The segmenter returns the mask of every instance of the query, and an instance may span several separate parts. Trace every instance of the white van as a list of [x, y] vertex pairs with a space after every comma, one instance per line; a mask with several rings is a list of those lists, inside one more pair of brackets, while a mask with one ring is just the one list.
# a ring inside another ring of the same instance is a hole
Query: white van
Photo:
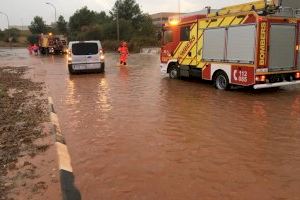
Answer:
[[102, 47], [100, 41], [71, 41], [70, 43], [69, 41], [68, 56], [68, 65], [69, 73], [72, 74], [79, 72], [88, 71], [92, 71], [100, 73], [103, 73], [105, 70], [105, 65], [104, 58], [105, 58]]

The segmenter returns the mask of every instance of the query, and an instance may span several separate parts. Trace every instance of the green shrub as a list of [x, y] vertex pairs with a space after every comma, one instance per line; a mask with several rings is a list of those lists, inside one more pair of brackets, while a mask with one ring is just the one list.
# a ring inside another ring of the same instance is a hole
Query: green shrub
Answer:
[[101, 41], [102, 45], [103, 48], [105, 52], [117, 52], [118, 46], [119, 46], [119, 42], [115, 40], [104, 40], [106, 41]]
[[39, 35], [30, 35], [27, 37], [27, 41], [31, 44], [35, 44], [39, 43]]
[[4, 37], [5, 37], [4, 31], [1, 31], [0, 29], [0, 41], [4, 41]]
[[9, 42], [9, 40], [8, 36], [10, 35], [11, 38], [12, 36], [12, 42], [17, 42], [20, 35], [20, 30], [19, 30], [15, 28], [11, 28], [9, 29], [5, 29], [3, 32], [3, 36], [2, 41]]

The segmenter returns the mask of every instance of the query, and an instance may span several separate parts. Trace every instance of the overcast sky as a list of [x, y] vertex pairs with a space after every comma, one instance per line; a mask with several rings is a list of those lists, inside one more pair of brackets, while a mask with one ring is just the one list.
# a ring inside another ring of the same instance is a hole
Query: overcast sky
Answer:
[[[62, 15], [68, 20], [71, 15], [78, 9], [84, 6], [88, 6], [89, 9], [97, 11], [104, 11], [108, 12], [112, 7], [115, 1], [116, 0], [0, 0], [0, 12], [4, 12], [9, 16], [10, 24], [13, 25], [29, 25], [35, 15], [41, 16], [49, 24], [54, 21], [54, 9], [44, 3], [48, 1], [52, 3], [56, 6], [57, 10], [57, 16]], [[229, 5], [248, 2], [252, 0], [185, 0], [181, 0], [181, 12], [190, 12], [200, 10], [209, 5], [215, 8], [220, 8]], [[135, 0], [140, 5], [143, 12], [151, 14], [159, 12], [178, 12], [178, 0]], [[6, 18], [2, 15], [0, 15], [0, 28], [2, 29], [7, 27], [7, 22]]]

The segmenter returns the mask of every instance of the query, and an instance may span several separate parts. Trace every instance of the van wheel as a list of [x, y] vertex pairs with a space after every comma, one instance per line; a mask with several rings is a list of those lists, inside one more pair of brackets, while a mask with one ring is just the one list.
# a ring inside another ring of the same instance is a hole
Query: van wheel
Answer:
[[228, 76], [222, 71], [220, 71], [216, 73], [214, 77], [214, 85], [217, 89], [221, 90], [225, 90], [229, 89], [230, 86]]
[[96, 70], [96, 73], [105, 73], [105, 64], [103, 63], [101, 63], [101, 68]]
[[75, 74], [75, 72], [72, 67], [72, 65], [68, 65], [68, 68], [69, 74], [73, 74], [71, 75]]
[[172, 79], [178, 79], [179, 77], [179, 70], [177, 66], [176, 65], [172, 65], [174, 66], [171, 66], [169, 73], [169, 77]]
[[41, 48], [40, 51], [40, 52], [42, 55], [46, 55], [46, 49], [45, 48]]
[[98, 69], [97, 68], [96, 73], [104, 73], [105, 72], [104, 69], [100, 68], [102, 69]]

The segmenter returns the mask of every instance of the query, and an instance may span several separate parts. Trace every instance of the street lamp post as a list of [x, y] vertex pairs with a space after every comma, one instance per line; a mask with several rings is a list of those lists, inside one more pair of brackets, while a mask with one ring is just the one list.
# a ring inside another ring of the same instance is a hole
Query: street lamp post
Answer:
[[57, 11], [56, 8], [52, 3], [48, 2], [46, 2], [46, 4], [54, 8], [55, 14], [55, 19], [54, 23], [58, 22], [57, 21], [57, 13], [56, 15]]
[[180, 20], [181, 7], [181, 3], [180, 0], [178, 0], [178, 19]]
[[5, 17], [6, 15], [7, 21], [7, 26], [8, 36], [8, 40], [11, 48], [11, 44], [10, 31], [9, 27], [10, 28], [9, 18], [7, 14], [3, 12], [0, 11], [0, 14], [4, 15]]
[[117, 10], [117, 39], [118, 43], [120, 39], [120, 35], [119, 22], [119, 10]]

